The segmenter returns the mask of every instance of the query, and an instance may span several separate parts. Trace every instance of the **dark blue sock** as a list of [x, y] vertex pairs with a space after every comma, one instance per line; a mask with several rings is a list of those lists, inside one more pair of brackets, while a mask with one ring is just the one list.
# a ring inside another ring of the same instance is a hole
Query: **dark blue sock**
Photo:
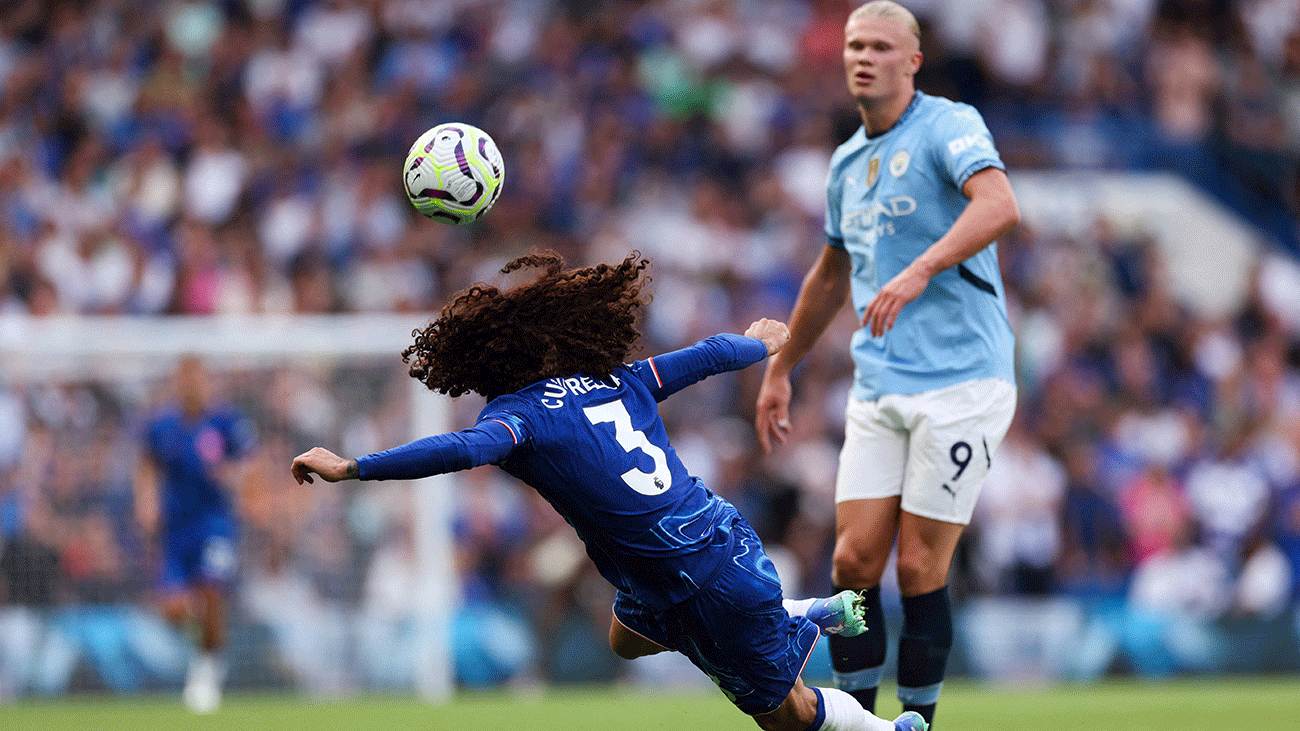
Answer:
[[[863, 598], [864, 614], [867, 630], [861, 634], [853, 637], [832, 635], [828, 638], [833, 668], [836, 674], [837, 685], [851, 695], [869, 712], [874, 713], [876, 698], [886, 654], [886, 628], [879, 586], [859, 591]], [[837, 593], [843, 588], [837, 587], [833, 590]]]
[[815, 694], [817, 699], [817, 708], [815, 717], [812, 723], [807, 727], [806, 731], [820, 731], [825, 721], [826, 715], [826, 707], [823, 695], [818, 687], [809, 686]]
[[899, 647], [898, 696], [904, 709], [920, 713], [928, 723], [932, 722], [944, 677], [946, 663], [953, 641], [953, 619], [947, 586], [932, 592], [902, 599], [904, 619]]

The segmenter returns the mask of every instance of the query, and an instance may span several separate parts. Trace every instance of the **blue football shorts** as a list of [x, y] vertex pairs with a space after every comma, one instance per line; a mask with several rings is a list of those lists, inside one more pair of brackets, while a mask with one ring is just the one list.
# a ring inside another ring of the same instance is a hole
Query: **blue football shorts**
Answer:
[[228, 588], [234, 578], [237, 564], [234, 521], [230, 516], [214, 514], [199, 518], [177, 528], [166, 531], [162, 543], [162, 559], [160, 588], [166, 592], [200, 584]]
[[820, 635], [817, 627], [804, 617], [791, 617], [783, 607], [780, 581], [773, 564], [764, 551], [760, 539], [742, 517], [731, 524], [735, 535], [732, 556], [696, 594], [676, 605], [658, 612], [621, 590], [614, 603], [614, 617], [628, 629], [665, 648], [683, 653], [719, 686], [723, 693], [743, 712], [755, 716], [773, 711], [784, 701], [798, 679]]

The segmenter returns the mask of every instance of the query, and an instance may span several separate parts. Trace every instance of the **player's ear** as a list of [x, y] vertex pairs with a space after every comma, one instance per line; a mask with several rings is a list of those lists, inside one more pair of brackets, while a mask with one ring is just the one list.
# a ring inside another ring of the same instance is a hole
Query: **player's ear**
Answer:
[[919, 72], [923, 60], [923, 56], [922, 52], [918, 50], [912, 54], [910, 71], [914, 75]]

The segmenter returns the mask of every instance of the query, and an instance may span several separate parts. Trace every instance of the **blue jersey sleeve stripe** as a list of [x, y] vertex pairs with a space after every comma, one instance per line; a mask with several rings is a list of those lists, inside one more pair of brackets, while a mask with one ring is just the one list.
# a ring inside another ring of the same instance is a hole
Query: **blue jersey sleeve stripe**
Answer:
[[656, 364], [652, 358], [644, 361], [649, 364], [660, 386], [651, 389], [654, 399], [661, 401], [676, 392], [709, 376], [746, 367], [767, 357], [767, 346], [760, 340], [740, 335], [724, 333], [704, 339], [689, 347], [656, 356], [662, 363]]
[[507, 427], [506, 428], [510, 433], [515, 445], [518, 445], [519, 441], [517, 433], [515, 431], [509, 424], [502, 420], [493, 418], [489, 420], [495, 422]]
[[816, 696], [817, 704], [815, 716], [812, 722], [808, 727], [808, 731], [820, 731], [824, 724], [826, 716], [826, 705], [820, 689], [814, 686], [810, 686]]
[[658, 387], [662, 388], [664, 384], [652, 357], [646, 361], [649, 365], [655, 378]]

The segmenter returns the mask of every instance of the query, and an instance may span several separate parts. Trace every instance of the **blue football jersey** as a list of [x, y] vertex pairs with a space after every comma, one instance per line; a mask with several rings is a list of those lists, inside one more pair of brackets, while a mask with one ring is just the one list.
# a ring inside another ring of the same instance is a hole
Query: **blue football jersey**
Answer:
[[720, 334], [678, 351], [625, 365], [603, 380], [581, 375], [548, 379], [490, 401], [472, 428], [427, 438], [387, 451], [357, 459], [361, 479], [408, 479], [493, 463], [537, 490], [573, 526], [601, 574], [615, 586], [654, 608], [665, 608], [688, 598], [715, 572], [730, 553], [736, 509], [689, 474], [670, 443], [657, 409], [658, 401], [709, 375], [745, 367], [766, 357], [766, 347], [759, 339]]
[[212, 468], [221, 462], [246, 456], [256, 440], [255, 428], [251, 420], [232, 409], [221, 408], [208, 411], [196, 419], [190, 420], [178, 410], [171, 410], [160, 415], [148, 425], [145, 436], [145, 448], [158, 470], [161, 517], [166, 532], [176, 531], [212, 515], [226, 516], [233, 515], [233, 505], [226, 486], [219, 482]]
[[[828, 203], [825, 231], [829, 245], [848, 251], [852, 263], [851, 288], [853, 303], [859, 319], [880, 289], [949, 230], [968, 203], [961, 190], [968, 177], [988, 167], [1004, 168], [981, 116], [972, 106], [917, 92], [911, 104], [890, 130], [870, 138], [862, 127], [833, 153], [827, 187]], [[1010, 327], [994, 242], [957, 266], [936, 274], [919, 297], [902, 308], [893, 328], [877, 339], [864, 327], [853, 334], [851, 348], [856, 367], [854, 397], [871, 400], [885, 394], [907, 394], [936, 389], [979, 378], [1000, 377], [1014, 382], [1013, 360], [1014, 338]]]

